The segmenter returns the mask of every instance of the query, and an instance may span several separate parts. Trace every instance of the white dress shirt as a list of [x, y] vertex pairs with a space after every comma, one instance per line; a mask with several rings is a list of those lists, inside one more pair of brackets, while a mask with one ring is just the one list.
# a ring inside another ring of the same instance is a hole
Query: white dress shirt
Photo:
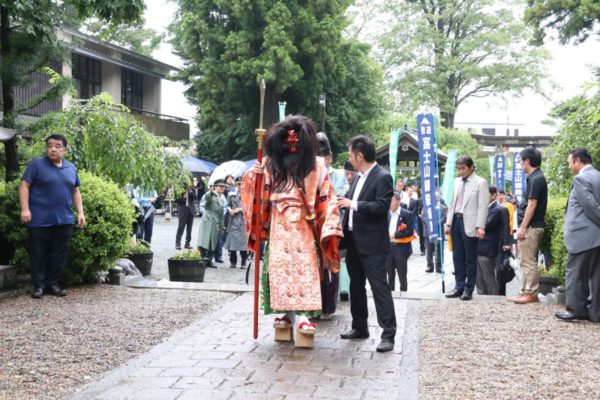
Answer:
[[357, 209], [357, 202], [365, 182], [369, 174], [372, 170], [377, 164], [376, 161], [367, 171], [363, 172], [357, 172], [355, 179], [358, 179], [353, 195], [352, 200], [351, 208], [349, 212], [349, 218], [348, 223], [349, 227], [349, 231], [353, 231], [353, 214]]
[[[391, 219], [390, 217], [389, 228], [389, 232], [390, 236], [395, 234], [398, 221], [401, 211], [400, 206], [396, 212], [390, 211]], [[393, 242], [393, 239], [390, 239], [391, 242]]]

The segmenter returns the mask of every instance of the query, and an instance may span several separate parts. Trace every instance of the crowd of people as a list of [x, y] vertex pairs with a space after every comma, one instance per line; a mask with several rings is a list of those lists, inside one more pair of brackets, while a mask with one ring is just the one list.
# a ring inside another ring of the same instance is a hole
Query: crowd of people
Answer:
[[[440, 240], [430, 240], [424, 229], [426, 223], [422, 198], [414, 184], [399, 179], [394, 189], [391, 174], [375, 162], [375, 143], [367, 136], [354, 136], [348, 143], [349, 157], [342, 170], [331, 167], [333, 156], [327, 135], [315, 132], [313, 121], [303, 116], [291, 116], [272, 127], [265, 143], [266, 160], [255, 165], [241, 177], [216, 180], [204, 193], [204, 183], [198, 180], [180, 193], [176, 199], [179, 222], [174, 247], [181, 249], [183, 234], [186, 230], [184, 248], [192, 248], [191, 232], [195, 215], [200, 215], [197, 248], [216, 263], [223, 263], [222, 248], [229, 252], [230, 267], [236, 269], [239, 251], [241, 268], [246, 268], [249, 252], [264, 252], [262, 276], [262, 307], [266, 314], [279, 314], [274, 323], [275, 329], [291, 330], [295, 325], [301, 335], [314, 335], [316, 326], [311, 318], [328, 318], [335, 312], [339, 289], [340, 254], [344, 254], [350, 281], [351, 329], [340, 336], [344, 339], [364, 339], [369, 337], [366, 285], [367, 280], [373, 293], [378, 322], [382, 330], [378, 352], [393, 350], [396, 331], [396, 320], [392, 296], [397, 274], [401, 291], [408, 290], [407, 272], [414, 241], [419, 240], [420, 256], [426, 255], [428, 273], [443, 271], [444, 235], [453, 254], [455, 286], [445, 297], [471, 301], [475, 287], [480, 295], [506, 295], [506, 285], [499, 271], [509, 255], [517, 253], [523, 273], [520, 294], [507, 299], [519, 305], [538, 302], [539, 279], [537, 261], [548, 200], [548, 185], [541, 169], [542, 155], [536, 148], [526, 148], [520, 152], [521, 165], [527, 177], [525, 191], [521, 202], [476, 174], [476, 166], [469, 156], [460, 156], [455, 164], [459, 175], [455, 180], [449, 206], [440, 198], [436, 207], [445, 233]], [[40, 299], [44, 293], [62, 296], [67, 294], [58, 285], [66, 259], [69, 238], [76, 221], [81, 228], [86, 225], [76, 168], [64, 158], [68, 144], [62, 135], [50, 135], [46, 141], [46, 156], [33, 160], [23, 174], [20, 190], [21, 221], [28, 226], [33, 290], [32, 297]], [[568, 256], [566, 268], [566, 311], [556, 312], [556, 317], [568, 321], [584, 319], [600, 322], [600, 253], [600, 173], [593, 167], [590, 153], [585, 148], [571, 150], [567, 163], [574, 176], [566, 210], [564, 235]], [[154, 211], [161, 199], [156, 192], [132, 191], [140, 206], [137, 236], [151, 243]], [[260, 212], [262, 224], [259, 238], [251, 228]], [[263, 187], [255, 188], [258, 174], [264, 175]], [[261, 196], [260, 209], [255, 209], [255, 196]], [[78, 211], [74, 220], [72, 206]]]

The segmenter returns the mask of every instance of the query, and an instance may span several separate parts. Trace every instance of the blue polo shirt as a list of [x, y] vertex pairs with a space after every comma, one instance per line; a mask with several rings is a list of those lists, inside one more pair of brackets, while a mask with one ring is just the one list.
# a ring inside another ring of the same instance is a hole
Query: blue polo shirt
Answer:
[[33, 219], [26, 225], [32, 228], [47, 227], [57, 225], [63, 225], [74, 224], [73, 201], [72, 190], [80, 185], [76, 167], [64, 159], [61, 167], [55, 166], [51, 160], [46, 157], [41, 157], [31, 161], [23, 174], [22, 179], [30, 184], [29, 197], [29, 207]]

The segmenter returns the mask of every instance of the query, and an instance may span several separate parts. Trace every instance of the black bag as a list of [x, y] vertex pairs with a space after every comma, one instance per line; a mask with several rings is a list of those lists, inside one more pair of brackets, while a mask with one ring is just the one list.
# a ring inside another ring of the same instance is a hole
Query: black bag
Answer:
[[509, 252], [503, 252], [502, 255], [503, 258], [500, 270], [500, 272], [505, 282], [507, 283], [513, 280], [515, 276], [515, 272], [513, 268], [510, 264], [510, 259], [515, 257]]

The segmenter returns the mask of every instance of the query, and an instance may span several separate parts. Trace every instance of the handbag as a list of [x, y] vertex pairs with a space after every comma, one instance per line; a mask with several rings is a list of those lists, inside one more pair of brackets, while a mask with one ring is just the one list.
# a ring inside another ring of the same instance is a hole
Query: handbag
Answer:
[[503, 252], [503, 258], [500, 271], [504, 281], [506, 283], [510, 282], [514, 279], [516, 275], [515, 270], [511, 264], [511, 262], [514, 258], [513, 254], [509, 252]]

